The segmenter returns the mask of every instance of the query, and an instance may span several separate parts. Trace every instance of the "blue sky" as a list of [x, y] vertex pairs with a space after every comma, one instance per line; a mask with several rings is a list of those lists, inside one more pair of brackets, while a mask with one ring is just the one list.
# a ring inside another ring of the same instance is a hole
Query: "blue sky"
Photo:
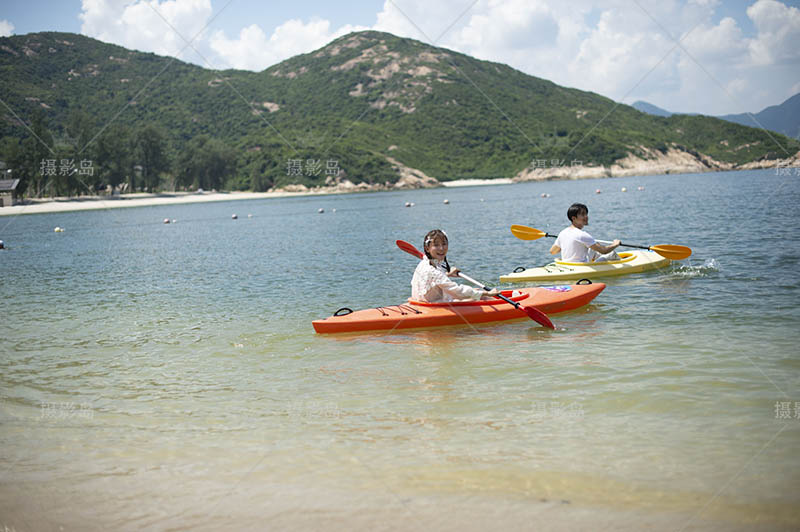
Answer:
[[[592, 91], [628, 104], [641, 99], [672, 111], [720, 114], [758, 111], [800, 92], [800, 0], [608, 0], [601, 2], [582, 0], [386, 0], [263, 2], [244, 0], [93, 0], [76, 1], [6, 0], [0, 7], [0, 35], [48, 31], [75, 32], [131, 48], [179, 58], [209, 68], [239, 68], [257, 71], [297, 54], [309, 52], [352, 30], [376, 29], [457, 50], [476, 57], [508, 64], [522, 71], [567, 86]], [[185, 49], [185, 41], [197, 35], [190, 49]]]

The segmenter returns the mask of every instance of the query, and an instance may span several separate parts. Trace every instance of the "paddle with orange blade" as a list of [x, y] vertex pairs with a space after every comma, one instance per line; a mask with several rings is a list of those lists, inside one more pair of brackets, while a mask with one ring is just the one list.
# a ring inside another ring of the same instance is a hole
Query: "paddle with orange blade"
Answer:
[[[688, 257], [693, 253], [690, 247], [678, 245], [663, 245], [645, 246], [620, 243], [621, 246], [635, 248], [651, 250], [666, 258], [673, 260], [681, 260]], [[514, 236], [522, 240], [534, 240], [545, 237], [557, 238], [557, 235], [550, 234], [537, 229], [521, 225], [515, 224], [511, 226], [511, 231]]]
[[[527, 314], [530, 318], [543, 326], [551, 329], [555, 329], [554, 325], [545, 313], [533, 307], [527, 306], [523, 306], [518, 302], [512, 300], [501, 294], [495, 296], [501, 299], [512, 305], [519, 310]], [[400, 239], [395, 242], [400, 249], [420, 259], [424, 258], [424, 254], [411, 244]], [[464, 274], [459, 272], [459, 276], [483, 290], [487, 291], [492, 290]]]

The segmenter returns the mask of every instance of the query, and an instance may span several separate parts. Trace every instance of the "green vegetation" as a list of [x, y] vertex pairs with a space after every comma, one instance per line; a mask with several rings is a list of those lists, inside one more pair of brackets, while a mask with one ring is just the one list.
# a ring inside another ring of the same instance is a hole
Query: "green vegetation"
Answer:
[[607, 166], [630, 153], [644, 154], [642, 147], [663, 152], [672, 148], [707, 155], [719, 161], [740, 164], [754, 160], [786, 157], [800, 150], [798, 141], [705, 116], [654, 117], [590, 92], [561, 87], [496, 63], [477, 60], [461, 54], [375, 31], [346, 35], [317, 51], [291, 58], [260, 73], [233, 70], [213, 71], [172, 59], [129, 50], [75, 34], [43, 33], [0, 38], [0, 97], [6, 105], [0, 125], [0, 156], [21, 180], [21, 189], [30, 196], [76, 194], [118, 186], [130, 190], [172, 190], [179, 188], [262, 190], [297, 183], [317, 187], [337, 177], [367, 183], [393, 183], [399, 178], [387, 156], [442, 180], [470, 177], [511, 177], [537, 161]]

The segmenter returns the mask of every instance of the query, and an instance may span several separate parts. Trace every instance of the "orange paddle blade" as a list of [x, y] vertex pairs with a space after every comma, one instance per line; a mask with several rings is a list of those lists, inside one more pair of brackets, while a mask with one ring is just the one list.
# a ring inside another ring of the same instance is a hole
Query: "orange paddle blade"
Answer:
[[688, 257], [693, 253], [690, 247], [678, 245], [656, 245], [649, 248], [662, 256], [671, 260], [681, 260]]
[[547, 235], [546, 233], [534, 228], [529, 227], [515, 224], [511, 226], [511, 231], [514, 236], [522, 240], [536, 240]]
[[424, 257], [423, 253], [416, 248], [416, 247], [409, 243], [402, 240], [396, 240], [396, 245], [402, 250], [421, 259]]

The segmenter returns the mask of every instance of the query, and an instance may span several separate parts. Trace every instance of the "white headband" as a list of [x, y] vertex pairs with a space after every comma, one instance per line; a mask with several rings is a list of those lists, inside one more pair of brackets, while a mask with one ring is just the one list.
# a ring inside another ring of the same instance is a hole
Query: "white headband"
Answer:
[[[428, 237], [423, 244], [427, 246], [433, 239], [433, 237]], [[449, 238], [446, 232], [442, 230], [440, 230], [441, 232], [448, 241], [449, 241]]]

